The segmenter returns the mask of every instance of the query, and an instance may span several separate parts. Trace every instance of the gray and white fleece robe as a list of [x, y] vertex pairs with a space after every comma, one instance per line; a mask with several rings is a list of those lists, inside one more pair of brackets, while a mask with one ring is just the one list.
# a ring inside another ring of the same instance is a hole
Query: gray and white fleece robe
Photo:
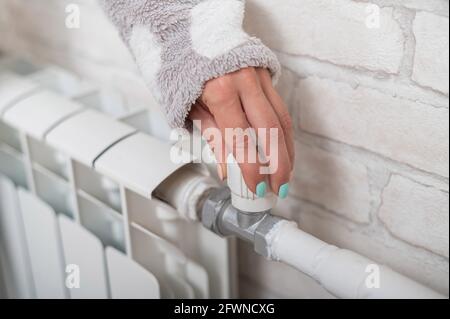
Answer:
[[123, 39], [129, 47], [150, 89], [164, 110], [170, 125], [174, 127], [184, 127], [191, 107], [200, 96], [207, 81], [246, 67], [263, 67], [269, 69], [275, 80], [279, 75], [280, 67], [276, 57], [259, 39], [250, 36], [242, 30], [245, 0], [101, 0], [106, 12], [119, 31]]

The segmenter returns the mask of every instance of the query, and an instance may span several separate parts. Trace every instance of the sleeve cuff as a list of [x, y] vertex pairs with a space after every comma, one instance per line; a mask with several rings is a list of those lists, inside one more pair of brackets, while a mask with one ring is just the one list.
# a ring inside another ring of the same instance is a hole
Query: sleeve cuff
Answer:
[[158, 76], [158, 84], [160, 88], [160, 102], [164, 108], [170, 125], [173, 127], [184, 127], [188, 126], [186, 122], [188, 115], [192, 106], [202, 94], [205, 84], [210, 80], [239, 70], [248, 67], [259, 67], [268, 69], [272, 75], [273, 81], [276, 83], [280, 75], [280, 65], [274, 53], [264, 45], [263, 45], [259, 39], [252, 38], [242, 45], [233, 49], [227, 53], [212, 60], [198, 55], [192, 52], [181, 57], [174, 63], [163, 67]]

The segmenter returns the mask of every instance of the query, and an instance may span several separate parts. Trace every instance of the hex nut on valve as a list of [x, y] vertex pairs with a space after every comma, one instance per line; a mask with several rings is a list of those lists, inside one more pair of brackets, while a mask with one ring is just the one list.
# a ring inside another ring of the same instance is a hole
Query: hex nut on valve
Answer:
[[253, 243], [255, 252], [267, 258], [270, 258], [270, 233], [278, 223], [286, 220], [272, 215], [268, 211], [259, 214], [242, 212], [233, 207], [231, 201], [230, 189], [226, 188], [216, 189], [212, 191], [204, 202], [201, 215], [203, 225], [210, 230], [220, 236], [225, 237], [231, 235]]
[[201, 217], [203, 225], [215, 233], [221, 235], [217, 223], [219, 220], [219, 216], [226, 205], [230, 200], [230, 190], [225, 187], [224, 188], [220, 188], [213, 191], [211, 193], [205, 201], [202, 210], [202, 215]]

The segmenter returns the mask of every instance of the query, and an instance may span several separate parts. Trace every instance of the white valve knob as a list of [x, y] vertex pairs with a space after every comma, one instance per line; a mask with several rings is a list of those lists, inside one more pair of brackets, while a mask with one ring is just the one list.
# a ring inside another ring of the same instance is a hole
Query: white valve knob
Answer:
[[239, 166], [234, 158], [232, 154], [230, 154], [227, 159], [227, 182], [231, 192], [232, 205], [237, 209], [244, 212], [263, 212], [272, 209], [276, 204], [277, 200], [277, 196], [273, 193], [269, 191], [264, 197], [260, 198], [249, 189], [246, 184]]

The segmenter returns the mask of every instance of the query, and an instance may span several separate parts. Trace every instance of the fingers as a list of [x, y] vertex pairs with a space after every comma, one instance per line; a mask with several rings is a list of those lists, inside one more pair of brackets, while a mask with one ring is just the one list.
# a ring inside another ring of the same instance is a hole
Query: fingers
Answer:
[[260, 69], [256, 70], [260, 80], [263, 90], [265, 94], [272, 106], [279, 119], [281, 125], [285, 136], [285, 141], [288, 151], [292, 166], [291, 171], [293, 170], [293, 166], [295, 162], [294, 132], [293, 131], [292, 119], [284, 102], [272, 85], [272, 80], [269, 72], [265, 69]]
[[[270, 184], [273, 192], [284, 198], [287, 194], [288, 185], [292, 168], [291, 158], [285, 140], [284, 130], [281, 124], [278, 116], [273, 107], [267, 98], [264, 92], [255, 69], [247, 69], [246, 72], [242, 72], [237, 79], [239, 93], [246, 116], [251, 126], [257, 130], [259, 140], [266, 156], [269, 161]], [[266, 129], [260, 131], [258, 129]]]
[[217, 165], [217, 172], [219, 177], [222, 181], [226, 179], [227, 175], [227, 169], [226, 160], [227, 154], [226, 148], [221, 135], [220, 132], [214, 119], [205, 106], [199, 100], [192, 108], [190, 112], [189, 117], [193, 122], [196, 127], [200, 130], [203, 137], [207, 142], [214, 154], [216, 159]]
[[204, 91], [202, 98], [213, 116], [224, 138], [228, 151], [232, 152], [241, 169], [243, 177], [249, 189], [259, 197], [264, 197], [266, 193], [267, 187], [265, 180], [265, 175], [261, 173], [260, 167], [262, 166], [257, 155], [257, 149], [250, 125], [242, 108], [238, 92], [230, 76], [225, 76], [209, 82], [208, 82]]

